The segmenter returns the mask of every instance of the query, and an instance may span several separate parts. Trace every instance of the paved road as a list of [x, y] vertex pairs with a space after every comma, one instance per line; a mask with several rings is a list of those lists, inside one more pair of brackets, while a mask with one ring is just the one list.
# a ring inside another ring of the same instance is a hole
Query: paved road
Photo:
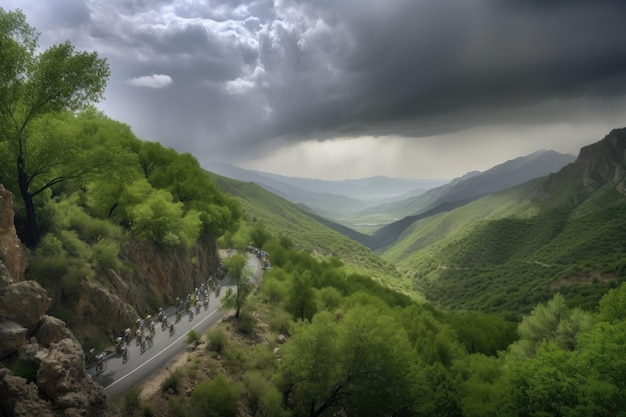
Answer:
[[[215, 297], [214, 291], [210, 296], [209, 308], [205, 310], [203, 306], [199, 315], [194, 315], [193, 320], [189, 320], [187, 315], [183, 315], [181, 321], [175, 324], [175, 332], [174, 336], [169, 336], [169, 328], [162, 332], [160, 323], [156, 323], [157, 327], [153, 346], [142, 354], [133, 339], [129, 346], [130, 358], [126, 363], [122, 363], [122, 358], [114, 353], [105, 359], [106, 369], [101, 375], [95, 375], [95, 369], [92, 367], [87, 370], [92, 376], [94, 380], [103, 386], [108, 396], [122, 393], [146, 380], [155, 372], [163, 367], [178, 354], [184, 351], [187, 345], [185, 340], [189, 331], [194, 329], [202, 333], [219, 321], [227, 312], [217, 310], [220, 304], [220, 299]], [[250, 256], [248, 264], [253, 273], [253, 281], [258, 282], [262, 275], [262, 269], [259, 261], [255, 256]], [[172, 322], [175, 318], [168, 310], [168, 321]], [[224, 295], [226, 288], [222, 288], [220, 296]]]

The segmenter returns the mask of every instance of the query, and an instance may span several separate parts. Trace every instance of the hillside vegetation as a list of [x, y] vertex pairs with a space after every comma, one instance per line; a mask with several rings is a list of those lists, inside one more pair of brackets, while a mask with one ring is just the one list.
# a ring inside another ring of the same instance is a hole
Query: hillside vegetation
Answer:
[[601, 299], [596, 314], [568, 307], [561, 294], [533, 308], [516, 326], [492, 315], [473, 312], [459, 313], [445, 312], [426, 304], [420, 304], [361, 275], [347, 274], [343, 266], [335, 260], [328, 262], [283, 246], [270, 236], [266, 245], [275, 260], [274, 269], [268, 271], [256, 292], [252, 295], [238, 320], [230, 318], [204, 335], [190, 334], [187, 362], [161, 383], [161, 391], [140, 401], [139, 391], [120, 400], [120, 411], [140, 408], [145, 416], [161, 410], [168, 415], [183, 416], [216, 415], [292, 416], [379, 415], [417, 416], [481, 416], [602, 415], [619, 415], [623, 410], [626, 382], [621, 375], [626, 364], [622, 352], [625, 340], [626, 286], [614, 289]]
[[129, 126], [111, 119], [93, 107], [103, 96], [110, 73], [108, 62], [95, 52], [79, 51], [68, 41], [41, 50], [38, 44], [38, 34], [20, 10], [8, 11], [0, 10], [0, 181], [14, 196], [15, 227], [21, 241], [27, 246], [29, 267], [26, 272], [28, 279], [40, 281], [54, 300], [52, 312], [67, 321], [83, 342], [97, 343], [114, 337], [141, 313], [186, 292], [219, 266], [215, 240], [227, 231], [237, 229], [241, 215], [238, 203], [215, 188], [194, 157], [136, 138]]
[[[385, 258], [398, 264], [406, 279], [412, 281], [415, 289], [424, 293], [427, 298], [450, 308], [465, 310], [475, 309], [506, 314], [513, 318], [527, 312], [536, 304], [550, 299], [557, 291], [565, 295], [569, 305], [592, 307], [608, 289], [619, 284], [626, 275], [622, 243], [626, 237], [626, 198], [622, 192], [624, 160], [605, 162], [604, 142], [583, 150], [576, 162], [557, 173], [481, 199], [442, 215], [430, 217], [414, 224], [396, 244], [385, 253]], [[626, 144], [623, 130], [614, 130], [605, 140], [623, 148]], [[611, 155], [619, 155], [621, 151], [611, 148]]]
[[[281, 238], [301, 250], [316, 254], [323, 258], [332, 257], [339, 258], [357, 272], [365, 273], [388, 284], [397, 286], [399, 277], [394, 265], [384, 260], [367, 248], [328, 227], [316, 220], [316, 216], [303, 207], [293, 204], [253, 183], [242, 182], [210, 173], [213, 182], [220, 191], [235, 198], [239, 201], [246, 220], [238, 233], [227, 234], [222, 245], [244, 248], [249, 242], [245, 236], [248, 229], [261, 229], [274, 236]], [[256, 242], [258, 247], [262, 247], [264, 242]]]

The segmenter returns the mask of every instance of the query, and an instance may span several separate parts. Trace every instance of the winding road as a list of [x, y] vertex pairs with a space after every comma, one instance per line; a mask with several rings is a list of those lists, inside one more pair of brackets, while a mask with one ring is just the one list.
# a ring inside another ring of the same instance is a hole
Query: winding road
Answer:
[[[133, 339], [129, 346], [130, 358], [126, 363], [122, 363], [122, 358], [117, 354], [111, 354], [105, 358], [106, 368], [104, 372], [99, 375], [95, 375], [95, 369], [92, 365], [88, 370], [94, 381], [102, 385], [107, 395], [113, 395], [120, 394], [133, 387], [149, 379], [152, 374], [160, 369], [176, 356], [185, 350], [187, 346], [185, 340], [189, 331], [193, 329], [202, 333], [218, 322], [227, 312], [218, 310], [220, 300], [213, 291], [210, 296], [209, 308], [205, 310], [203, 306], [199, 315], [194, 315], [193, 320], [189, 320], [187, 314], [183, 315], [181, 321], [175, 324], [175, 335], [169, 336], [169, 328], [162, 332], [160, 323], [156, 323], [156, 333], [153, 346], [142, 353]], [[252, 272], [252, 279], [254, 283], [258, 283], [262, 276], [262, 269], [260, 261], [254, 256], [250, 254], [248, 264]], [[172, 322], [174, 318], [173, 310], [168, 310], [168, 321]], [[224, 286], [219, 296], [221, 296], [226, 292]]]

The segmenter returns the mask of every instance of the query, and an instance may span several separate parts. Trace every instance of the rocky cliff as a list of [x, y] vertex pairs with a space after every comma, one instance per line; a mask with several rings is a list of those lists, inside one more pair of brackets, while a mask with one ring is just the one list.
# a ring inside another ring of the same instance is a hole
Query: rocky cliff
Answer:
[[622, 128], [613, 130], [599, 142], [583, 147], [575, 163], [579, 166], [582, 177], [582, 182], [586, 191], [590, 193], [596, 190], [600, 186], [607, 182], [612, 181], [615, 185], [617, 190], [623, 194], [626, 194], [625, 186], [626, 170], [626, 128]]
[[107, 341], [112, 343], [116, 337], [121, 335], [124, 329], [132, 326], [137, 318], [156, 313], [159, 307], [165, 307], [173, 305], [177, 296], [182, 297], [191, 292], [216, 271], [219, 265], [216, 242], [210, 238], [203, 238], [191, 249], [161, 249], [147, 243], [134, 241], [127, 242], [123, 248], [122, 262], [129, 267], [121, 273], [111, 270], [107, 271], [107, 276], [96, 281], [81, 281], [78, 301], [69, 307], [74, 315], [81, 318], [72, 323], [72, 328], [79, 340], [86, 346], [94, 346]]
[[12, 195], [0, 185], [0, 416], [39, 416], [102, 416], [105, 409], [105, 397], [103, 389], [92, 381], [84, 367], [85, 360], [82, 348], [77, 339], [61, 320], [45, 315], [52, 302], [46, 291], [37, 282], [25, 280], [26, 262], [13, 223]]
[[547, 176], [537, 187], [532, 196], [541, 201], [548, 201], [561, 194], [568, 196], [567, 204], [574, 206], [586, 199], [597, 190], [608, 184], [621, 194], [626, 195], [626, 127], [613, 130], [601, 140], [588, 146], [582, 147], [576, 161], [568, 165], [557, 173]]

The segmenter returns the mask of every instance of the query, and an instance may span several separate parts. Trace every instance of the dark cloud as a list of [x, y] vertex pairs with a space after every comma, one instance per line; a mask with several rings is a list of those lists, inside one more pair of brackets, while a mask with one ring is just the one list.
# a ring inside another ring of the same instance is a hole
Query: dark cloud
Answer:
[[[58, 2], [31, 1], [23, 8], [31, 21], [49, 37], [60, 26], [78, 47], [97, 50], [110, 60], [113, 72], [104, 107], [113, 117], [130, 123], [141, 137], [200, 154], [226, 158], [241, 153], [260, 154], [275, 145], [311, 139], [326, 140], [339, 136], [392, 135], [423, 137], [491, 123], [562, 123], [579, 116], [581, 107], [587, 109], [590, 119], [606, 110], [626, 94], [626, 36], [623, 19], [626, 14], [626, 2], [603, 0], [468, 0], [460, 1], [422, 0], [280, 0], [213, 0], [206, 2], [159, 0], [63, 1], [64, 8], [54, 7]], [[126, 81], [156, 75], [172, 78], [166, 88], [135, 88]]]
[[[442, 2], [436, 1], [394, 2], [395, 9], [380, 11], [385, 6], [362, 8], [356, 2], [342, 10], [333, 3], [316, 2], [294, 3], [312, 20], [320, 19], [330, 26], [325, 36], [313, 40], [313, 53], [307, 54], [295, 46], [307, 33], [294, 31], [280, 35], [286, 61], [275, 65], [283, 71], [290, 69], [297, 90], [275, 96], [273, 103], [278, 108], [285, 103], [291, 111], [280, 112], [285, 133], [305, 134], [308, 126], [313, 134], [331, 136], [349, 126], [360, 126], [365, 134], [370, 128], [388, 133], [422, 135], [414, 120], [464, 112], [469, 108], [486, 110], [520, 106], [555, 98], [565, 99], [603, 93], [594, 86], [609, 83], [603, 90], [612, 94], [623, 94], [626, 86], [621, 82], [626, 69], [626, 39], [621, 18], [626, 14], [626, 4], [610, 7], [605, 3], [577, 2], [571, 7], [534, 7], [529, 3], [507, 7], [487, 2]], [[329, 71], [310, 72], [320, 67], [307, 60], [312, 59], [338, 70], [337, 80], [328, 82]], [[299, 95], [319, 102], [319, 112], [312, 111], [315, 104], [300, 100], [300, 110], [293, 108]], [[414, 128], [408, 131], [400, 124], [389, 123], [405, 120]], [[301, 120], [312, 116], [320, 119], [307, 122]]]

